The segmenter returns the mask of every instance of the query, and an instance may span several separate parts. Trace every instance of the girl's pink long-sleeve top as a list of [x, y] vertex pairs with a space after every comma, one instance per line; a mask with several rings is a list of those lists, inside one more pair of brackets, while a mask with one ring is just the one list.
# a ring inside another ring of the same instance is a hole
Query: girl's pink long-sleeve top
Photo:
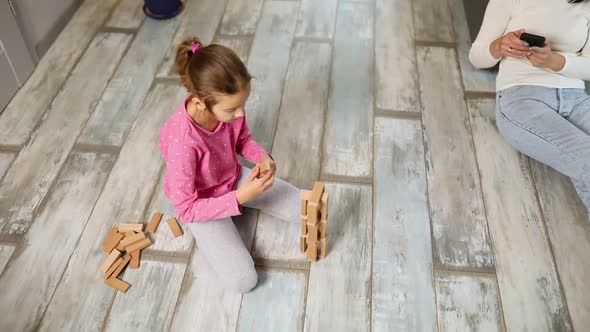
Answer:
[[237, 154], [254, 163], [258, 163], [261, 157], [267, 153], [262, 147], [257, 144], [251, 136], [245, 117], [237, 119], [229, 123], [220, 122], [214, 131], [210, 132], [202, 128], [186, 113], [186, 100], [163, 126], [160, 132], [160, 150], [166, 165], [166, 171], [163, 185], [166, 196], [171, 200], [178, 218], [183, 222], [196, 222], [220, 219], [241, 214], [241, 209], [236, 197], [235, 189], [241, 174], [241, 166], [237, 159]]

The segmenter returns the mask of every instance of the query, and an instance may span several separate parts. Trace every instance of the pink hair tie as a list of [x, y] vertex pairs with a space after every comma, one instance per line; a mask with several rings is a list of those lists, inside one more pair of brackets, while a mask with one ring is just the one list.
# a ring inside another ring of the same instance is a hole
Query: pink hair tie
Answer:
[[202, 46], [198, 43], [194, 41], [192, 41], [193, 46], [192, 50], [191, 50], [193, 54], [197, 52], [200, 48]]

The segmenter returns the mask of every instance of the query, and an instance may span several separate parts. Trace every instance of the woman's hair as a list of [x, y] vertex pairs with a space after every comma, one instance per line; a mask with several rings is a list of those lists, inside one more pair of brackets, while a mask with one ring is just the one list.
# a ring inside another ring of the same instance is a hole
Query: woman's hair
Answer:
[[177, 46], [176, 61], [176, 69], [180, 77], [180, 82], [189, 92], [203, 101], [209, 110], [217, 103], [216, 96], [221, 95], [230, 95], [235, 94], [247, 87], [251, 80], [250, 74], [244, 64], [236, 54], [230, 49], [224, 46], [213, 44], [206, 46], [201, 43], [197, 38], [190, 38], [185, 40]]

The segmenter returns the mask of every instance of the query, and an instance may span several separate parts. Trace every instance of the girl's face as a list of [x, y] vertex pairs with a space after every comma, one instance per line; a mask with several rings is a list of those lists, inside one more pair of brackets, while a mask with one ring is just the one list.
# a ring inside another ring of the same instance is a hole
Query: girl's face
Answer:
[[244, 89], [236, 94], [230, 95], [223, 95], [217, 96], [217, 103], [213, 106], [211, 111], [218, 121], [226, 123], [230, 122], [238, 118], [244, 117], [245, 113], [245, 105], [248, 98], [250, 94], [250, 87], [249, 85]]

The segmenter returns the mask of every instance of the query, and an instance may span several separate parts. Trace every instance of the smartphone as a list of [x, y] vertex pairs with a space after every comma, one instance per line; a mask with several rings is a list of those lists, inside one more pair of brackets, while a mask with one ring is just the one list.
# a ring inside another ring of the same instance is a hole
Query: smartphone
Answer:
[[528, 43], [530, 47], [534, 47], [535, 46], [539, 47], [543, 47], [545, 43], [546, 38], [538, 35], [527, 33], [522, 33], [520, 37], [520, 39]]

